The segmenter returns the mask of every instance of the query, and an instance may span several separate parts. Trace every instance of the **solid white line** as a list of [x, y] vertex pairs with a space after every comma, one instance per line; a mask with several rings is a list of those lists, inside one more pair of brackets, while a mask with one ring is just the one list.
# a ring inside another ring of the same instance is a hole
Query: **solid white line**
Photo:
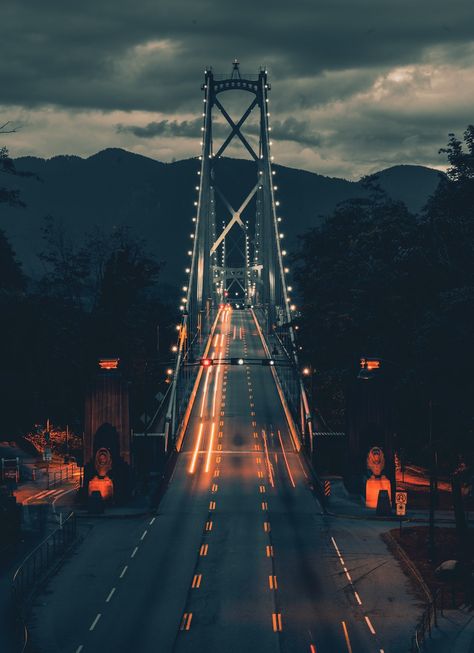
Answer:
[[146, 536], [148, 531], [146, 530], [145, 530], [142, 535], [140, 539], [142, 541], [144, 540], [145, 536]]
[[138, 550], [138, 546], [136, 546], [133, 551], [131, 555], [131, 558], [134, 558]]
[[83, 645], [79, 645], [75, 652], [76, 653], [81, 653], [81, 652], [83, 649]]
[[376, 633], [376, 632], [368, 616], [365, 616], [365, 619], [370, 631], [374, 636]]
[[122, 579], [125, 574], [128, 568], [128, 567], [129, 566], [125, 565], [120, 575], [120, 579], [121, 577]]
[[116, 590], [116, 589], [117, 588], [113, 587], [108, 596], [106, 599], [106, 603], [108, 603], [112, 597]]
[[89, 631], [93, 631], [98, 622], [101, 617], [101, 613], [98, 613], [94, 620], [89, 629]]
[[354, 593], [356, 600], [360, 606], [361, 604], [362, 606], [362, 602], [357, 592], [355, 591]]

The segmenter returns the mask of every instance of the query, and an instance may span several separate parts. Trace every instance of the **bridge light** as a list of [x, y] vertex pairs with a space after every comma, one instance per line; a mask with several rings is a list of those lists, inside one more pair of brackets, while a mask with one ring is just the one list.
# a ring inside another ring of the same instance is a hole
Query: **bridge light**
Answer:
[[290, 293], [293, 289], [292, 286], [288, 286], [287, 289]]
[[191, 256], [192, 255], [192, 251], [190, 250], [188, 250], [188, 255]]
[[171, 350], [174, 354], [175, 353], [179, 350], [178, 349], [177, 345], [173, 345], [171, 348]]
[[212, 364], [213, 366], [213, 359], [209, 358], [201, 358], [200, 361], [201, 366], [206, 367], [210, 367]]
[[282, 220], [281, 216], [280, 218], [279, 216], [277, 219], [278, 222], [281, 222]]
[[311, 369], [309, 367], [305, 367], [304, 369], [303, 367], [302, 373], [303, 375], [308, 376], [311, 374]]
[[169, 376], [171, 376], [173, 374], [173, 370], [170, 368], [166, 370], [166, 374]]
[[275, 363], [274, 359], [262, 359], [261, 364], [264, 366], [274, 366], [275, 364]]
[[185, 271], [188, 275], [190, 273], [190, 269], [188, 268], [186, 268]]
[[292, 311], [296, 311], [296, 305], [292, 304], [290, 307], [291, 312]]
[[279, 206], [281, 204], [279, 203], [281, 202], [277, 201], [275, 202], [276, 206]]
[[183, 292], [185, 292], [189, 289], [188, 288], [187, 286], [183, 286], [182, 288]]
[[288, 267], [285, 267], [284, 270], [285, 273], [289, 273], [289, 271], [290, 271]]
[[287, 253], [287, 251], [286, 250], [282, 250], [282, 254], [284, 257]]
[[282, 233], [280, 233], [279, 236], [280, 239], [283, 239], [284, 238], [284, 234]]

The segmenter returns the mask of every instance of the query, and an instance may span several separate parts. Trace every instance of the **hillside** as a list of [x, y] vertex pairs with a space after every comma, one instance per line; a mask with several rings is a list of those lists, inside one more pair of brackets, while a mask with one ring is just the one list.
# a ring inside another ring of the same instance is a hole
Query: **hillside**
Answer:
[[[27, 272], [33, 275], [40, 265], [36, 254], [42, 249], [41, 232], [44, 216], [50, 216], [62, 221], [72, 238], [78, 238], [98, 225], [109, 231], [115, 226], [128, 225], [144, 238], [159, 259], [166, 262], [163, 280], [168, 282], [179, 281], [185, 264], [191, 228], [199, 163], [198, 159], [189, 159], [167, 164], [120, 149], [107, 149], [85, 159], [77, 156], [57, 156], [47, 160], [33, 157], [22, 157], [14, 161], [18, 169], [35, 173], [41, 181], [30, 178], [8, 178], [12, 188], [20, 188], [22, 198], [28, 207], [21, 209], [2, 206], [0, 210], [0, 227], [4, 229]], [[290, 250], [298, 234], [315, 225], [341, 201], [354, 197], [362, 197], [367, 194], [360, 182], [353, 182], [275, 165], [278, 193], [287, 245]], [[379, 183], [393, 198], [403, 200], [412, 211], [418, 212], [435, 189], [439, 178], [439, 172], [425, 167], [404, 165], [393, 167], [377, 173]], [[235, 159], [223, 159], [218, 162], [218, 183], [235, 207], [244, 199], [246, 192], [255, 182], [252, 162]]]

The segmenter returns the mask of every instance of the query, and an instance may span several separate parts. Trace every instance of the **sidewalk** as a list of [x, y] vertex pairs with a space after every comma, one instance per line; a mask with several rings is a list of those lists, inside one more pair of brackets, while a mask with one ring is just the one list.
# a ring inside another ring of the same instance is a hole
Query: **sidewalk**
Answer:
[[426, 640], [424, 650], [428, 653], [474, 653], [474, 610], [464, 607], [465, 608], [450, 610], [444, 610], [443, 616], [438, 615], [438, 628], [433, 627], [431, 639]]
[[[428, 653], [474, 653], [474, 609], [464, 606], [459, 609], [446, 609], [442, 615], [438, 611], [438, 627], [432, 627], [432, 637], [425, 640], [425, 644], [422, 650]], [[331, 484], [331, 494], [326, 506], [329, 514], [342, 520], [347, 518], [369, 523], [380, 522], [386, 522], [389, 530], [391, 521], [394, 528], [399, 521], [396, 516], [389, 518], [375, 516], [375, 510], [367, 509], [364, 504], [361, 497], [349, 494], [340, 477], [329, 477]], [[428, 510], [410, 510], [408, 505], [407, 518], [403, 523], [406, 528], [412, 524], [427, 523], [429, 518]], [[452, 510], [436, 510], [435, 515], [436, 523], [446, 525], [455, 525], [454, 514]], [[472, 517], [470, 522], [472, 526]]]

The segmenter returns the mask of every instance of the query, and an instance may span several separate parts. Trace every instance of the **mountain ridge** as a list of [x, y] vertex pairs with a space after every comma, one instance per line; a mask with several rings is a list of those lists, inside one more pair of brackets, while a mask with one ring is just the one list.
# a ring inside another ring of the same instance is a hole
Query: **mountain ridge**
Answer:
[[[50, 216], [63, 223], [67, 234], [73, 239], [77, 239], [97, 225], [108, 231], [120, 225], [127, 225], [146, 240], [158, 259], [167, 261], [163, 276], [164, 281], [178, 283], [186, 263], [186, 252], [189, 243], [183, 236], [193, 228], [192, 219], [195, 209], [197, 175], [200, 163], [197, 157], [167, 163], [119, 148], [106, 148], [86, 158], [75, 155], [58, 155], [47, 159], [25, 155], [14, 160], [17, 170], [33, 172], [39, 178], [9, 177], [9, 188], [19, 188], [25, 209], [2, 206], [0, 210], [0, 227], [5, 230], [27, 273], [35, 274], [39, 268], [38, 252], [42, 250], [41, 231], [45, 216]], [[367, 196], [368, 192], [361, 181], [352, 181], [288, 167], [275, 165], [277, 191], [288, 250], [294, 249], [297, 235], [316, 225], [342, 201]], [[441, 173], [430, 168], [410, 164], [390, 167], [375, 174], [381, 187], [394, 199], [404, 201], [412, 212], [418, 213], [438, 184]], [[236, 209], [255, 182], [253, 162], [247, 160], [223, 158], [216, 162], [216, 176], [220, 187]]]

